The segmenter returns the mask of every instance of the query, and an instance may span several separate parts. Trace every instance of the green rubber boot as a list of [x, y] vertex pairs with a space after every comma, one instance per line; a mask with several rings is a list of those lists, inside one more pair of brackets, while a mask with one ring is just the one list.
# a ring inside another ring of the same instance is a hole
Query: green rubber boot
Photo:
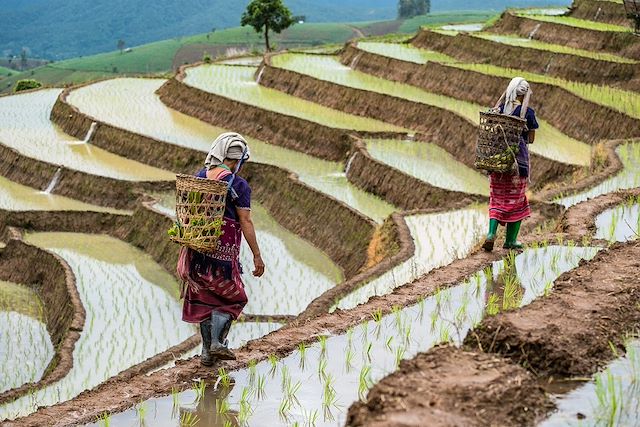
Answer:
[[499, 223], [497, 219], [490, 219], [489, 227], [489, 231], [487, 235], [486, 239], [482, 247], [485, 251], [490, 252], [493, 250], [498, 227]]
[[519, 250], [523, 249], [523, 245], [519, 242], [517, 240], [521, 225], [521, 221], [516, 222], [507, 224], [506, 237], [505, 242], [503, 246], [504, 249], [510, 249]]

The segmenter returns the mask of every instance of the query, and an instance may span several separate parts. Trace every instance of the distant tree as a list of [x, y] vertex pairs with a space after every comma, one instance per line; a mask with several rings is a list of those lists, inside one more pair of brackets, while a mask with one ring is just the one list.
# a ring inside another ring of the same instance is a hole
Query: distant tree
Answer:
[[124, 49], [126, 45], [126, 42], [124, 40], [120, 39], [117, 42], [117, 47], [120, 51], [122, 55]]
[[41, 83], [35, 80], [31, 79], [27, 79], [23, 80], [18, 80], [14, 88], [14, 92], [18, 92], [26, 90], [35, 89], [41, 87], [42, 85]]
[[430, 0], [399, 0], [398, 5], [398, 18], [405, 19], [420, 15], [426, 14], [430, 12], [431, 3]]
[[268, 52], [272, 49], [269, 40], [269, 31], [279, 33], [288, 28], [294, 23], [291, 12], [284, 4], [281, 0], [252, 0], [248, 5], [246, 10], [241, 17], [241, 25], [244, 26], [248, 25], [254, 28], [257, 33], [263, 32], [265, 37], [266, 51]]

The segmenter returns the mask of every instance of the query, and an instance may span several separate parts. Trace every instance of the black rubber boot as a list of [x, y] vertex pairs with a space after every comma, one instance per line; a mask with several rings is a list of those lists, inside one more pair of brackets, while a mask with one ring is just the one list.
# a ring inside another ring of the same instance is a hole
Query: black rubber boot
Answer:
[[212, 357], [221, 360], [235, 360], [236, 358], [232, 351], [228, 349], [226, 337], [229, 331], [232, 321], [230, 314], [213, 311], [211, 315], [211, 338], [210, 353]]
[[486, 239], [482, 246], [485, 251], [490, 252], [493, 250], [496, 236], [499, 223], [497, 219], [490, 219], [489, 227], [489, 231], [487, 235]]
[[201, 365], [209, 367], [214, 364], [215, 360], [210, 353], [211, 341], [211, 320], [210, 318], [200, 323], [200, 329], [202, 340], [202, 349], [200, 361]]

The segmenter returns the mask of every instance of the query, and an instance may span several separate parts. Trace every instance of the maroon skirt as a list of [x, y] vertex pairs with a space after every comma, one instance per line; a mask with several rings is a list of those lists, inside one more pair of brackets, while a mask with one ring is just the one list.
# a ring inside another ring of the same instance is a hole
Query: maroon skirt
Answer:
[[492, 173], [490, 176], [490, 199], [489, 210], [490, 218], [498, 220], [501, 224], [517, 222], [529, 217], [531, 212], [529, 203], [526, 194], [528, 178], [519, 176], [518, 174], [512, 174]]
[[213, 255], [205, 255], [184, 246], [181, 250], [177, 268], [178, 275], [182, 280], [183, 284], [181, 297], [184, 299], [182, 320], [190, 323], [199, 323], [209, 318], [213, 310], [231, 315], [233, 319], [237, 319], [248, 301], [241, 275], [241, 267], [239, 261], [240, 246], [242, 237], [240, 223], [225, 217], [223, 228], [224, 232]]

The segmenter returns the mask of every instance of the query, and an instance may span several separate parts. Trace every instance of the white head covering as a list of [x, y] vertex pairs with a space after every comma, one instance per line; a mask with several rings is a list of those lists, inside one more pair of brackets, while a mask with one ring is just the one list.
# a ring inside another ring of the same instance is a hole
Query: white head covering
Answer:
[[213, 143], [206, 158], [205, 165], [206, 169], [211, 169], [223, 163], [226, 158], [239, 160], [243, 158], [243, 153], [247, 152], [244, 156], [244, 160], [249, 159], [250, 155], [249, 147], [247, 142], [240, 134], [231, 132], [220, 134]]
[[[529, 83], [523, 77], [514, 77], [511, 81], [504, 95], [504, 108], [503, 113], [510, 116], [519, 104], [516, 97], [524, 95], [525, 99], [522, 105], [528, 105], [530, 97], [532, 93]], [[527, 114], [524, 110], [522, 115]]]

